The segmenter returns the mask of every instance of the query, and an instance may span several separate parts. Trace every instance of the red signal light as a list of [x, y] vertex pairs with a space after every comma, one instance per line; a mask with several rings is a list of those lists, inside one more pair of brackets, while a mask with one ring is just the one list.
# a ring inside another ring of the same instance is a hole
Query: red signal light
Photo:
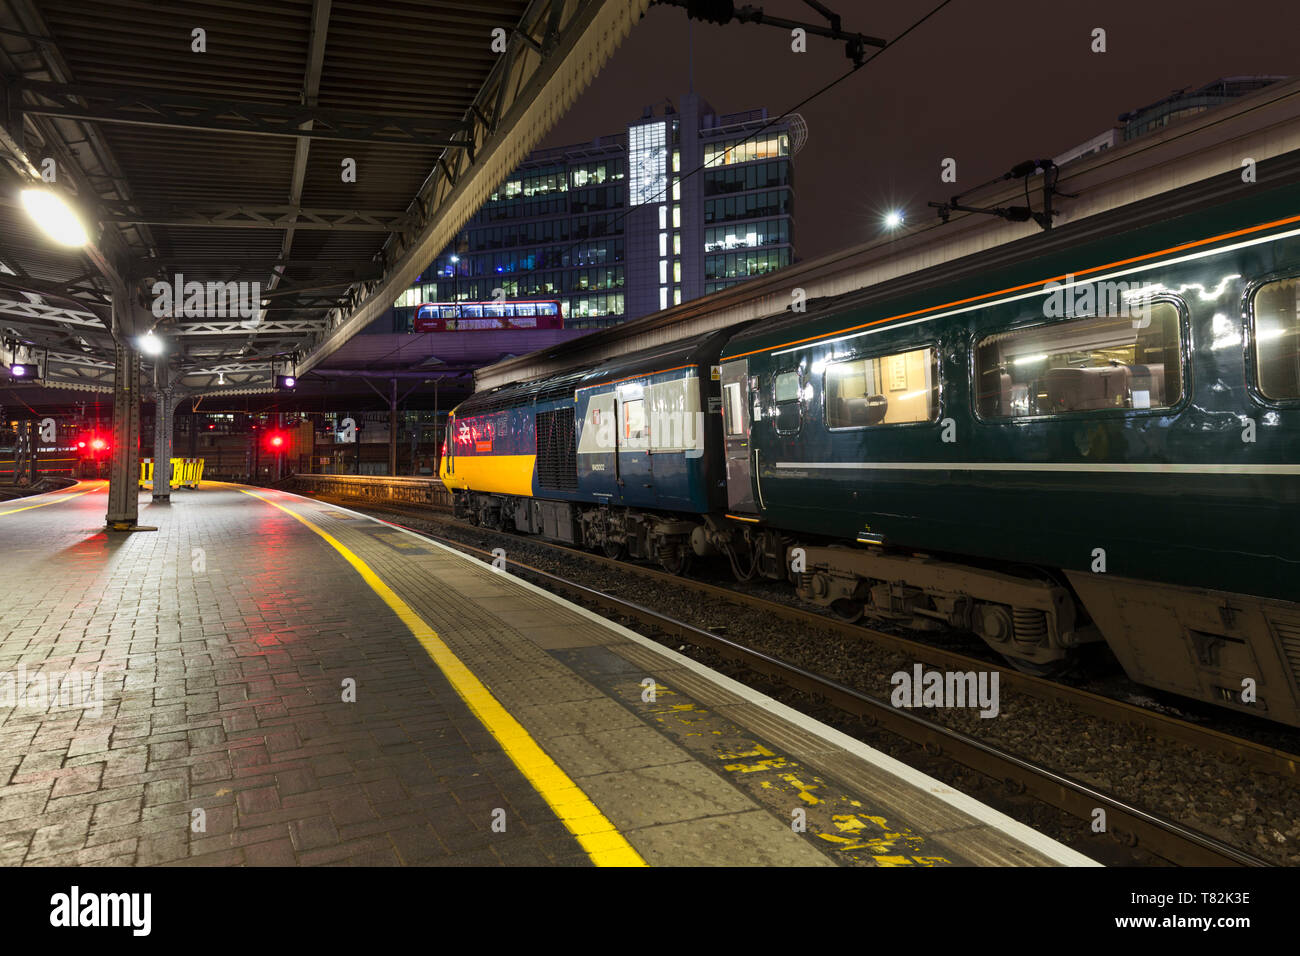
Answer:
[[90, 460], [97, 460], [110, 449], [110, 442], [104, 437], [93, 431], [82, 432], [76, 441], [76, 448], [81, 457]]

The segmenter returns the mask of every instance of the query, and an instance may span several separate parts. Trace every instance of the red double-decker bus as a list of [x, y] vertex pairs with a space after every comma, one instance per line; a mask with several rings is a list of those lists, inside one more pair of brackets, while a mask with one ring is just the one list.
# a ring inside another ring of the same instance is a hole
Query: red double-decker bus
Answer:
[[413, 322], [413, 332], [428, 332], [516, 329], [563, 329], [563, 318], [560, 303], [556, 300], [517, 300], [513, 301], [487, 301], [451, 303], [425, 303], [417, 306]]

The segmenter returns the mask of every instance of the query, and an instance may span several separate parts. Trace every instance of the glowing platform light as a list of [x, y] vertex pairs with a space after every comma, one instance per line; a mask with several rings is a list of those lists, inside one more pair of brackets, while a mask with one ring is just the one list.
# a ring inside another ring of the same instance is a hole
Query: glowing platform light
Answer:
[[62, 245], [75, 247], [86, 245], [89, 236], [80, 220], [69, 205], [56, 192], [43, 188], [30, 188], [22, 191], [21, 200], [28, 213], [50, 238]]
[[162, 354], [164, 347], [162, 339], [155, 335], [152, 330], [139, 338], [138, 343], [140, 350], [148, 355], [155, 356]]
[[897, 210], [892, 210], [886, 214], [883, 221], [886, 228], [891, 230], [899, 228], [904, 222], [904, 216], [902, 212]]

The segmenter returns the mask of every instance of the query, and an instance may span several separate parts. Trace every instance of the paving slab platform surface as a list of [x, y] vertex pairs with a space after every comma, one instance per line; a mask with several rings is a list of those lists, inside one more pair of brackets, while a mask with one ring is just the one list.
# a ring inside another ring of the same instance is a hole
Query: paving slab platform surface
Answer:
[[105, 534], [106, 485], [88, 481], [71, 490], [0, 505], [0, 865], [102, 864], [117, 865], [843, 865], [898, 866], [1087, 864], [1087, 859], [932, 779], [642, 637], [429, 540], [328, 504], [270, 490], [210, 483], [156, 506], [142, 496], [141, 520], [157, 532]]

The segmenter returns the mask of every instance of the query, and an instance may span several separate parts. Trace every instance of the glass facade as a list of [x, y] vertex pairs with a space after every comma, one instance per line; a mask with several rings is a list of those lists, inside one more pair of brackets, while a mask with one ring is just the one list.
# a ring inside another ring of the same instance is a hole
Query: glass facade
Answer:
[[[506, 298], [554, 298], [560, 302], [567, 328], [601, 327], [664, 308], [777, 269], [793, 262], [791, 135], [785, 127], [763, 128], [768, 120], [763, 110], [717, 117], [702, 100], [682, 98], [683, 111], [646, 116], [617, 134], [584, 145], [536, 151], [495, 190], [457, 238], [397, 301], [396, 328], [401, 329], [421, 302], [489, 301], [503, 292]], [[690, 177], [701, 156], [708, 169]]]

